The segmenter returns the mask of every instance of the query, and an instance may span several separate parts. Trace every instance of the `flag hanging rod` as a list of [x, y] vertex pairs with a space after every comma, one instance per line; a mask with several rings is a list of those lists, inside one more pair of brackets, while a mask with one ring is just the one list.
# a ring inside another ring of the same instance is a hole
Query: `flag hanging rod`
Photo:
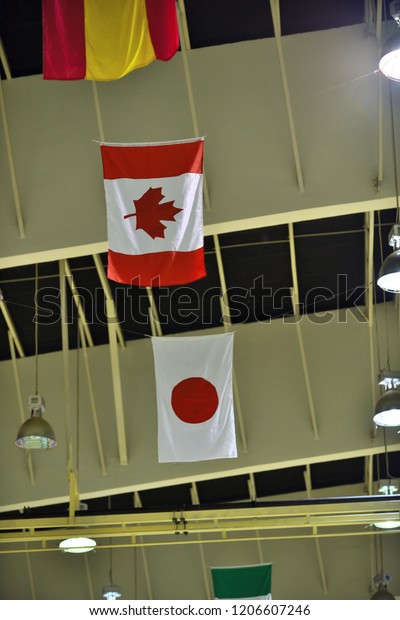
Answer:
[[[354, 515], [358, 513], [369, 513], [400, 512], [400, 494], [394, 495], [384, 495], [318, 498], [290, 500], [257, 501], [212, 505], [198, 505], [187, 507], [178, 507], [168, 510], [156, 510], [148, 511], [142, 508], [137, 508], [126, 514], [113, 513], [107, 512], [103, 514], [90, 514], [86, 511], [82, 512], [76, 511], [74, 527], [115, 526], [136, 526], [144, 524], [169, 524], [174, 521], [174, 516], [177, 512], [184, 514], [186, 520], [192, 523], [208, 521], [218, 521], [238, 519], [282, 518], [297, 516], [312, 517], [316, 515]], [[15, 519], [4, 518], [0, 517], [0, 531], [24, 529], [29, 530], [68, 527], [70, 524], [68, 516], [49, 516], [32, 518], [26, 517]]]
[[[54, 524], [58, 519], [48, 519], [54, 529], [30, 529], [29, 520], [20, 520], [19, 527], [27, 526], [24, 530], [1, 532], [0, 537], [0, 553], [9, 553], [26, 552], [27, 548], [33, 552], [41, 550], [50, 552], [58, 549], [57, 543], [61, 540], [84, 532], [85, 537], [94, 538], [98, 543], [97, 549], [108, 547], [149, 546], [160, 546], [174, 544], [213, 542], [244, 540], [262, 540], [304, 538], [316, 538], [340, 536], [372, 535], [379, 533], [373, 528], [372, 523], [388, 521], [399, 517], [399, 512], [389, 512], [369, 510], [358, 513], [322, 515], [293, 515], [289, 517], [254, 518], [226, 520], [211, 519], [203, 522], [192, 522], [189, 517], [184, 524], [178, 525], [171, 520], [167, 523], [151, 523], [115, 525], [106, 526], [103, 522], [94, 527], [86, 526], [77, 527], [77, 518], [72, 526], [60, 527]], [[204, 537], [211, 534], [215, 537], [211, 541]], [[330, 530], [320, 531], [324, 528], [334, 528], [335, 531]], [[27, 547], [31, 544], [37, 545], [33, 547]], [[5, 549], [1, 545], [8, 545]]]
[[[215, 538], [210, 539], [186, 538], [183, 541], [181, 537], [175, 536], [169, 540], [159, 541], [143, 541], [133, 540], [129, 542], [97, 546], [95, 551], [123, 548], [140, 548], [144, 551], [146, 547], [159, 547], [175, 545], [201, 545], [206, 544], [255, 542], [264, 541], [311, 539], [335, 538], [367, 536], [394, 535], [395, 531], [370, 531], [363, 529], [362, 531], [322, 533], [318, 532], [309, 533], [305, 532], [300, 534], [256, 535], [235, 537]], [[50, 553], [52, 552], [61, 553], [58, 547], [49, 548], [44, 546], [40, 547], [34, 547], [24, 546], [24, 547], [12, 549], [0, 549], [0, 555], [6, 554], [31, 553]]]

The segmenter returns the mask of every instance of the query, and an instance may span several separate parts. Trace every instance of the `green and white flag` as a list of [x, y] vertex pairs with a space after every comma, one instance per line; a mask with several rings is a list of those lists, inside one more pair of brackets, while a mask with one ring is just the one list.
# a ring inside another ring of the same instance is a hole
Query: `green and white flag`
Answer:
[[263, 564], [228, 567], [219, 567], [211, 568], [211, 572], [215, 599], [271, 599], [271, 591], [272, 563], [267, 564]]

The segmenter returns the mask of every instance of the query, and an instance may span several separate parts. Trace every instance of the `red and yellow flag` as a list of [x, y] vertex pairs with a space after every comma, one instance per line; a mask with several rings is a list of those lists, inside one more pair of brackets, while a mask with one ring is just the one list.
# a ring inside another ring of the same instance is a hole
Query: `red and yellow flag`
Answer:
[[119, 79], [135, 69], [146, 66], [156, 59], [167, 61], [173, 57], [179, 46], [179, 36], [177, 22], [175, 0], [42, 0], [43, 42], [43, 78], [51, 80], [72, 80], [85, 79], [103, 81]]

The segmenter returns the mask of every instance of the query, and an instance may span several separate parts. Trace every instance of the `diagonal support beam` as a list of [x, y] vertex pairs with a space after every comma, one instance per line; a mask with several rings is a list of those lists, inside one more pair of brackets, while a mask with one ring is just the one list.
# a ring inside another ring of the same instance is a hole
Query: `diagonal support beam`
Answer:
[[297, 139], [291, 100], [289, 90], [286, 67], [284, 58], [281, 33], [280, 10], [280, 0], [270, 0], [270, 5], [274, 29], [276, 43], [285, 99], [291, 138], [295, 165], [299, 189], [301, 193], [304, 193], [304, 184]]
[[20, 357], [26, 357], [19, 337], [7, 305], [4, 299], [1, 290], [0, 292], [0, 309], [6, 322], [9, 332], [13, 340], [13, 344], [14, 344], [17, 350]]
[[96, 439], [99, 459], [101, 470], [103, 475], [107, 474], [103, 445], [98, 419], [97, 410], [95, 399], [95, 392], [93, 387], [92, 378], [86, 344], [84, 336], [82, 323], [79, 321], [80, 338], [82, 345], [82, 349], [85, 368], [91, 407], [92, 416]]
[[81, 298], [78, 291], [76, 287], [74, 278], [67, 259], [65, 259], [65, 268], [67, 280], [70, 287], [74, 302], [78, 311], [79, 319], [80, 326], [82, 326], [84, 335], [89, 346], [93, 347], [94, 345], [92, 337], [89, 326], [87, 322], [84, 309], [82, 305]]
[[368, 495], [372, 495], [373, 493], [373, 455], [366, 455], [365, 458], [365, 470], [364, 481], [366, 489]]
[[[202, 569], [204, 584], [206, 592], [206, 600], [212, 600], [210, 583], [209, 580], [209, 576], [208, 565], [206, 561], [204, 549], [204, 545], [201, 544], [201, 534], [197, 533], [197, 538], [200, 542], [199, 546], [199, 550], [200, 558]], [[197, 487], [196, 482], [192, 482], [190, 490], [193, 505], [200, 505], [200, 501]]]
[[93, 257], [100, 281], [102, 285], [107, 302], [109, 302], [109, 306], [112, 310], [112, 316], [116, 319], [114, 323], [117, 336], [119, 342], [122, 348], [125, 348], [125, 342], [121, 327], [118, 318], [116, 309], [115, 304], [112, 293], [111, 288], [106, 275], [104, 269], [100, 256], [98, 254], [94, 254]]
[[69, 476], [69, 488], [70, 492], [69, 501], [69, 521], [72, 526], [75, 520], [75, 514], [79, 509], [79, 496], [78, 481], [76, 473], [74, 471], [70, 471]]
[[[249, 497], [251, 501], [255, 502], [257, 499], [256, 487], [255, 482], [254, 473], [250, 471], [248, 481]], [[258, 558], [260, 563], [264, 563], [264, 555], [261, 543], [259, 530], [256, 530], [257, 540], [256, 539], [257, 546]]]
[[84, 554], [85, 568], [88, 583], [89, 597], [90, 600], [95, 600], [95, 599], [92, 576], [89, 561], [87, 554]]
[[148, 295], [150, 307], [149, 310], [150, 321], [152, 333], [153, 336], [157, 336], [161, 337], [163, 335], [156, 305], [153, 293], [151, 287], [145, 287]]
[[0, 39], [0, 61], [3, 67], [6, 78], [8, 80], [12, 79], [12, 76], [9, 64], [7, 57], [2, 40]]
[[[188, 56], [188, 52], [191, 48], [189, 33], [187, 23], [184, 0], [178, 0], [177, 13], [181, 52], [182, 59], [185, 78], [192, 121], [194, 136], [200, 136], [199, 126], [190, 70]], [[209, 195], [208, 186], [205, 173], [203, 176], [203, 190], [205, 209], [209, 212], [211, 209], [211, 203]]]
[[113, 386], [118, 443], [120, 464], [124, 466], [128, 464], [125, 424], [122, 390], [119, 359], [119, 355], [117, 339], [118, 337], [117, 333], [118, 319], [116, 315], [115, 305], [113, 299], [106, 299], [106, 305], [108, 325], [109, 342], [111, 362], [111, 366]]
[[30, 587], [31, 590], [32, 600], [37, 600], [34, 578], [31, 560], [28, 543], [25, 543], [26, 555], [27, 569]]
[[71, 401], [71, 386], [70, 369], [69, 346], [67, 303], [65, 261], [60, 259], [59, 264], [60, 298], [61, 308], [61, 327], [62, 349], [63, 364], [64, 386], [64, 410], [65, 432], [66, 449], [67, 471], [67, 478], [70, 482], [70, 475], [74, 470], [72, 443]]
[[6, 148], [13, 195], [18, 229], [20, 239], [25, 239], [25, 230], [21, 205], [18, 186], [14, 159], [9, 128], [6, 108], [4, 98], [2, 85], [0, 79], [0, 113], [2, 120]]
[[[145, 547], [142, 547], [141, 550], [143, 565], [145, 579], [147, 590], [149, 600], [153, 600], [153, 595], [150, 577], [150, 572], [148, 566], [148, 561]], [[139, 492], [134, 490], [134, 497], [133, 495], [134, 505], [135, 508], [141, 508], [143, 507]], [[137, 565], [135, 560], [135, 579], [137, 579]], [[137, 549], [135, 549], [135, 554], [137, 553]], [[136, 560], [136, 554], [135, 557]], [[136, 594], [137, 597], [137, 591]]]
[[311, 422], [315, 439], [319, 439], [319, 434], [316, 414], [312, 392], [310, 377], [305, 351], [302, 331], [301, 328], [301, 318], [299, 308], [299, 293], [295, 247], [294, 231], [294, 227], [291, 222], [289, 225], [289, 238], [290, 254], [293, 286], [292, 291], [292, 302], [295, 324], [303, 370], [310, 412]]
[[[317, 557], [323, 591], [325, 595], [328, 594], [326, 575], [319, 538], [318, 537], [318, 530], [317, 526], [313, 526], [313, 532]], [[312, 490], [311, 471], [310, 466], [308, 463], [304, 472], [304, 477], [306, 490], [308, 499], [312, 497]]]
[[[213, 236], [219, 276], [221, 287], [221, 295], [220, 299], [222, 320], [224, 324], [224, 328], [226, 332], [231, 331], [232, 327], [226, 281], [218, 235]], [[237, 418], [240, 434], [243, 451], [247, 453], [247, 442], [238, 388], [235, 370], [233, 366], [232, 371], [232, 377], [233, 391], [235, 406], [235, 413]]]

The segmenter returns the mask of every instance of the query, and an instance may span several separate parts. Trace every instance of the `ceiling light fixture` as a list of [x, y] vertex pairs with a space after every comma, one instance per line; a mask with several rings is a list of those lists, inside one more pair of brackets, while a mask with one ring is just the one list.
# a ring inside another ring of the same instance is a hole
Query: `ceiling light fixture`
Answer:
[[76, 554], [89, 552], [95, 549], [96, 545], [96, 541], [90, 538], [80, 537], [71, 537], [60, 542], [59, 547], [63, 552]]
[[395, 529], [400, 527], [400, 520], [392, 520], [388, 521], [374, 522], [374, 526], [380, 529]]
[[374, 583], [377, 590], [370, 598], [370, 600], [395, 600], [395, 596], [390, 592], [387, 589], [388, 584], [392, 581], [391, 575], [388, 574], [381, 571], [374, 578]]
[[390, 371], [382, 371], [379, 375], [379, 385], [383, 385], [385, 390], [376, 403], [374, 410], [373, 420], [377, 426], [392, 427], [400, 426], [400, 392], [396, 389], [400, 384], [400, 372], [388, 370]]
[[54, 432], [51, 426], [42, 416], [45, 409], [45, 403], [43, 397], [37, 393], [28, 397], [28, 406], [30, 410], [31, 417], [22, 424], [18, 432], [17, 437], [15, 442], [17, 446], [28, 450], [35, 449], [49, 449], [55, 447], [57, 443]]
[[[400, 31], [397, 31], [394, 35], [389, 38], [384, 47], [381, 59], [380, 58], [379, 67], [380, 71], [388, 78], [395, 81], [400, 81]], [[400, 2], [391, 2], [389, 6], [390, 15], [396, 22], [399, 28], [400, 24]]]
[[[110, 600], [115, 600], [121, 597], [121, 588], [114, 584], [113, 580], [112, 569], [112, 542], [110, 536], [109, 543], [110, 547], [109, 562], [109, 577], [110, 583], [103, 587], [103, 598]], [[108, 505], [109, 511], [111, 508], [111, 499], [109, 496]]]
[[111, 583], [107, 586], [103, 586], [103, 598], [104, 598], [108, 600], [115, 600], [121, 597], [121, 590], [118, 585], [117, 587], [116, 585]]
[[55, 447], [57, 443], [54, 432], [50, 424], [42, 418], [45, 408], [45, 402], [42, 396], [38, 392], [38, 308], [37, 304], [38, 288], [38, 266], [36, 263], [35, 270], [35, 314], [34, 318], [35, 326], [35, 395], [29, 396], [28, 405], [30, 411], [31, 417], [22, 424], [18, 432], [15, 443], [18, 447], [29, 450], [34, 449], [49, 449]]
[[394, 251], [386, 257], [380, 268], [377, 283], [382, 289], [388, 292], [396, 293], [400, 292], [400, 224], [396, 224], [392, 226], [389, 234], [388, 241], [389, 245], [394, 248]]
[[378, 492], [383, 494], [386, 495], [391, 495], [396, 493], [399, 489], [399, 483], [397, 479], [393, 479], [389, 481], [386, 479], [382, 480], [378, 480]]
[[[390, 113], [392, 146], [394, 181], [396, 200], [396, 222], [392, 227], [389, 233], [389, 245], [395, 250], [389, 254], [383, 262], [379, 271], [377, 283], [379, 287], [388, 292], [395, 293], [400, 293], [400, 209], [396, 146], [396, 135], [394, 119], [394, 112], [392, 88], [391, 82], [389, 88]], [[400, 2], [392, 2], [390, 6], [391, 14], [400, 26]], [[398, 32], [399, 42], [398, 68], [399, 74], [398, 78], [400, 81], [400, 32]]]

